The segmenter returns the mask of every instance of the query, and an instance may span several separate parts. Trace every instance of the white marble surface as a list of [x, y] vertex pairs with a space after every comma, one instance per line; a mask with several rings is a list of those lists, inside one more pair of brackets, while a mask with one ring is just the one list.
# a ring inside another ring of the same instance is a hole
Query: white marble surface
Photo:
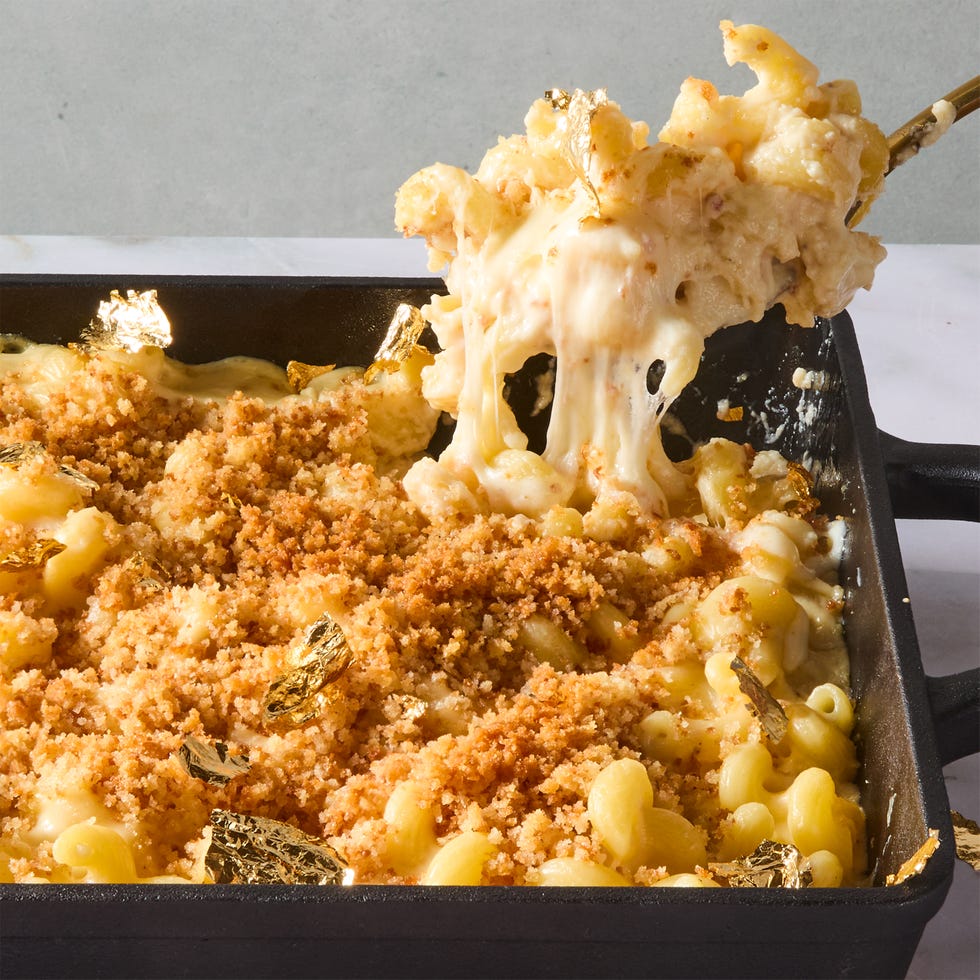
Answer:
[[181, 238], [24, 236], [1, 236], [0, 241], [0, 272], [102, 274], [215, 275], [309, 275], [410, 277], [427, 275], [424, 245], [420, 240], [351, 238], [346, 239], [185, 237]]
[[[897, 245], [880, 269], [873, 292], [858, 295], [850, 306], [863, 355], [871, 401], [880, 428], [903, 438], [920, 441], [977, 443], [980, 436], [980, 245]], [[126, 239], [37, 237], [0, 237], [0, 273], [58, 273], [427, 276], [421, 244], [390, 239], [269, 239], [245, 238]], [[899, 536], [926, 671], [937, 676], [976, 666], [980, 657], [980, 526], [948, 522], [899, 522]], [[959, 862], [949, 899], [927, 928], [908, 975], [915, 979], [980, 977], [980, 876]], [[975, 818], [980, 817], [980, 785], [977, 756], [946, 766], [945, 775], [952, 806]]]

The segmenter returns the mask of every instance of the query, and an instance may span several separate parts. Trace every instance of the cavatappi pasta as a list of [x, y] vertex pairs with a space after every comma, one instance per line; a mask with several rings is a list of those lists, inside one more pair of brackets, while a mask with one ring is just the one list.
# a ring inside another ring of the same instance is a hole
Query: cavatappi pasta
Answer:
[[[526, 134], [502, 139], [485, 156], [475, 175], [442, 163], [423, 169], [403, 185], [396, 201], [396, 224], [406, 233], [425, 237], [433, 270], [446, 266], [447, 296], [435, 297], [425, 311], [444, 349], [423, 376], [425, 397], [459, 419], [452, 444], [437, 461], [425, 458], [405, 478], [410, 495], [432, 517], [446, 510], [519, 512], [539, 516], [555, 505], [586, 506], [606, 489], [625, 490], [661, 515], [686, 491], [686, 484], [662, 450], [657, 431], [663, 412], [695, 375], [706, 337], [727, 325], [758, 319], [773, 303], [782, 303], [789, 321], [804, 325], [841, 311], [859, 287], [868, 287], [884, 251], [876, 238], [851, 230], [844, 221], [857, 196], [872, 200], [881, 188], [889, 152], [882, 132], [860, 115], [861, 102], [853, 82], [819, 84], [816, 67], [765, 28], [722, 23], [728, 63], [744, 62], [758, 75], [758, 84], [741, 96], [721, 96], [711, 83], [691, 78], [684, 83], [659, 141], [649, 145], [647, 124], [631, 121], [603, 92], [560, 94], [534, 102], [526, 118]], [[533, 453], [504, 396], [505, 378], [540, 352], [556, 356], [554, 402], [544, 452]], [[660, 361], [660, 380], [651, 392], [647, 370]]]
[[[0, 355], [0, 438], [9, 451], [0, 465], [1, 573], [0, 875], [16, 881], [203, 881], [208, 818], [216, 807], [281, 820], [332, 843], [362, 882], [715, 885], [707, 865], [749, 853], [765, 838], [793, 843], [810, 859], [817, 884], [856, 883], [864, 872], [863, 822], [855, 785], [857, 767], [835, 570], [842, 529], [816, 514], [801, 471], [775, 454], [714, 440], [687, 463], [692, 492], [688, 509], [665, 519], [644, 511], [628, 493], [606, 494], [584, 512], [556, 506], [540, 517], [465, 514], [430, 522], [405, 495], [399, 480], [425, 447], [438, 418], [420, 394], [421, 353], [367, 383], [359, 370], [329, 371], [291, 395], [283, 372], [263, 363], [184, 368], [154, 349], [134, 354], [29, 346]], [[325, 609], [341, 624], [353, 658], [314, 720], [281, 729], [263, 720], [263, 700], [300, 637]], [[220, 787], [190, 776], [176, 757], [188, 735], [248, 755], [249, 769]], [[739, 655], [784, 706], [788, 729], [777, 745], [767, 739], [729, 664]], [[22, 568], [11, 559], [42, 539], [63, 549]]]
[[[294, 391], [280, 368], [244, 359], [187, 368], [153, 347], [132, 351], [7, 344], [0, 366], [0, 882], [210, 882], [215, 813], [279, 821], [334, 848], [357, 883], [723, 886], [712, 865], [745, 857], [767, 840], [798, 847], [815, 885], [860, 884], [867, 870], [837, 569], [844, 529], [818, 513], [805, 472], [777, 455], [714, 439], [681, 465], [666, 460], [655, 431], [664, 408], [693, 374], [704, 337], [723, 324], [756, 317], [777, 298], [798, 322], [838, 307], [869, 278], [880, 247], [842, 225], [853, 195], [872, 196], [881, 174], [880, 143], [847, 82], [817, 87], [814, 68], [767, 31], [726, 26], [726, 53], [758, 71], [760, 86], [735, 101], [689, 80], [658, 145], [645, 147], [645, 128], [593, 93], [576, 124], [573, 96], [532, 106], [527, 136], [501, 142], [474, 178], [444, 166], [420, 173], [399, 194], [398, 223], [427, 236], [437, 263], [449, 260], [448, 294], [426, 310], [444, 349], [435, 359], [419, 349], [383, 370], [312, 370]], [[540, 350], [558, 355], [558, 371], [548, 451], [532, 454], [501, 394], [503, 378]], [[452, 447], [436, 462], [424, 453], [443, 409], [459, 417]], [[236, 760], [214, 781], [187, 764], [187, 745]], [[291, 683], [316, 674], [315, 698], [293, 699]], [[666, 365], [658, 394], [647, 392], [647, 368], [658, 359]], [[774, 732], [756, 699], [764, 696], [782, 720]], [[342, 656], [316, 646], [339, 638]], [[764, 694], [747, 694], [745, 671]]]

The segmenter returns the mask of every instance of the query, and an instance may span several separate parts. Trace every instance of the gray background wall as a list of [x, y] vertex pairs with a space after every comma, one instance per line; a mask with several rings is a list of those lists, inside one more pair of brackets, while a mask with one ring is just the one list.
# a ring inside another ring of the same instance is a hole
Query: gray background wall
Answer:
[[[716, 24], [721, 17], [773, 27], [822, 68], [822, 79], [853, 77], [863, 93], [865, 113], [887, 131], [980, 70], [980, 6], [973, 0], [767, 0], [588, 0], [481, 0], [364, 1], [240, 0], [0, 0], [0, 234], [392, 236], [393, 192], [410, 173], [436, 159], [473, 169], [497, 135], [519, 131], [528, 104], [548, 87], [605, 87], [627, 112], [657, 128], [666, 119], [680, 83], [689, 73], [710, 79], [727, 92], [741, 92], [751, 81], [747, 68], [727, 69]], [[980, 111], [933, 148], [888, 178], [888, 192], [864, 226], [891, 242], [980, 242]]]

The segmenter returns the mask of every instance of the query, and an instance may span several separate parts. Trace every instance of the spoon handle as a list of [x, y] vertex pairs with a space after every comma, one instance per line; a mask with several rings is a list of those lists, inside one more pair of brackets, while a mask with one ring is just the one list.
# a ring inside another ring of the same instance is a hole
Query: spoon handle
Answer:
[[[904, 124], [887, 138], [890, 155], [888, 173], [914, 156], [923, 146], [929, 145], [931, 136], [938, 122], [933, 105], [926, 108]], [[980, 74], [947, 94], [939, 102], [949, 102], [954, 108], [953, 123], [972, 112], [980, 106]]]
[[[889, 163], [885, 172], [886, 176], [918, 153], [920, 149], [933, 143], [945, 132], [945, 128], [936, 130], [941, 125], [935, 111], [944, 102], [952, 105], [953, 115], [950, 125], [980, 107], [980, 74], [958, 87], [916, 115], [901, 126], [887, 138], [889, 153]], [[854, 202], [845, 219], [847, 227], [855, 227], [867, 213], [867, 203], [859, 198]], [[944, 116], [948, 114], [940, 109], [940, 114]]]

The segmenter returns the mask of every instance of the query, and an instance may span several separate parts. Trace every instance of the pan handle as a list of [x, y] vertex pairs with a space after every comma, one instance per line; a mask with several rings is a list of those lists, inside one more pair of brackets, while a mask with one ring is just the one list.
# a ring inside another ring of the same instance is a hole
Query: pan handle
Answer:
[[879, 430], [879, 438], [894, 516], [898, 518], [980, 521], [980, 446], [951, 444], [929, 444], [906, 441]]
[[[899, 518], [980, 521], [980, 447], [969, 445], [929, 444], [910, 442], [879, 431], [879, 438], [894, 515]], [[941, 761], [943, 765], [980, 751], [980, 667], [942, 677], [927, 677], [927, 687]]]
[[980, 667], [958, 673], [940, 677], [926, 676], [927, 690], [942, 766], [980, 751]]

